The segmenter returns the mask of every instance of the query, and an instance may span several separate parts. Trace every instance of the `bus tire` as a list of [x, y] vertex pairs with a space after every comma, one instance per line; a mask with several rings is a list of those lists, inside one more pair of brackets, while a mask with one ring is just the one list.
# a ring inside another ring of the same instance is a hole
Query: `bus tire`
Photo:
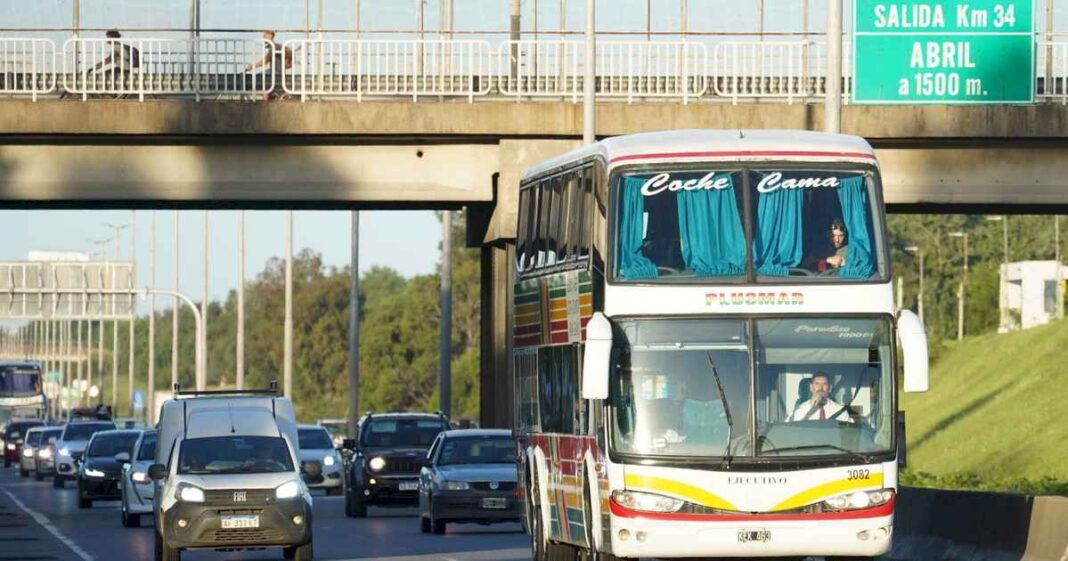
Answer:
[[592, 503], [592, 493], [587, 485], [584, 491], [584, 523], [586, 531], [586, 537], [588, 549], [583, 550], [581, 558], [585, 561], [620, 561], [620, 558], [608, 553], [600, 552], [597, 550], [595, 545], [596, 541], [593, 534]]

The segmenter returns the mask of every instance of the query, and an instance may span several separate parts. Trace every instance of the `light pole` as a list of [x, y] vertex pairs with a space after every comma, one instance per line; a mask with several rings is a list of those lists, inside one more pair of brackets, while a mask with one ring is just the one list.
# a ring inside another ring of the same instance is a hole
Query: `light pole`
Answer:
[[958, 290], [958, 320], [957, 339], [962, 340], [965, 332], [965, 298], [968, 269], [968, 233], [961, 231], [948, 233], [949, 237], [955, 237], [962, 238], [963, 260], [962, 278]]
[[[179, 336], [178, 338], [179, 326], [179, 298], [175, 297], [173, 301], [172, 316], [172, 335], [171, 358], [171, 389], [179, 383], [178, 368]], [[179, 211], [175, 211], [174, 235], [175, 243], [174, 268], [174, 290], [176, 293], [180, 291], [180, 218], [181, 216]]]
[[441, 316], [440, 320], [439, 367], [439, 408], [446, 417], [451, 416], [451, 267], [451, 211], [445, 210], [443, 217], [442, 226], [443, 230], [442, 245], [440, 291], [440, 300]]
[[[112, 353], [111, 357], [112, 369], [112, 387], [111, 402], [113, 407], [117, 410], [117, 404], [118, 344], [118, 326], [119, 322], [117, 319], [112, 322], [113, 327], [112, 334]], [[114, 258], [118, 261], [120, 256], [121, 236], [121, 232], [129, 226], [125, 224], [119, 225], [107, 224], [107, 227], [113, 230], [113, 234], [112, 238], [115, 243], [114, 248]], [[128, 406], [132, 408], [132, 375], [129, 380], [130, 388], [130, 401]], [[116, 281], [114, 268], [113, 267], [111, 272], [112, 282], [112, 288], [115, 288]], [[112, 301], [114, 313], [115, 300]], [[131, 231], [131, 240], [134, 234]], [[133, 256], [131, 252], [131, 263]]]
[[283, 350], [283, 395], [292, 399], [292, 355], [293, 351], [292, 338], [293, 334], [292, 311], [292, 275], [293, 259], [292, 255], [293, 227], [293, 211], [288, 211], [286, 221], [286, 234], [285, 288]]
[[843, 44], [842, 29], [842, 0], [829, 0], [827, 6], [827, 63], [825, 93], [825, 132], [837, 133], [841, 132], [842, 70], [842, 48]]
[[245, 326], [244, 315], [244, 281], [246, 248], [245, 231], [245, 211], [241, 210], [239, 214], [238, 228], [239, 232], [239, 249], [237, 291], [237, 315], [236, 338], [236, 382], [238, 391], [244, 389], [244, 330]]
[[349, 395], [347, 425], [347, 433], [350, 438], [355, 438], [358, 418], [359, 376], [359, 268], [358, 264], [359, 250], [359, 211], [353, 210], [351, 221], [351, 260], [349, 334], [349, 361], [348, 365], [349, 373]]
[[[148, 341], [148, 359], [147, 382], [145, 416], [148, 421], [152, 421], [155, 408], [154, 388], [155, 384], [155, 297], [150, 297], [149, 302]], [[152, 211], [151, 217], [150, 240], [150, 275], [149, 284], [151, 288], [156, 288], [156, 223], [157, 211]]]
[[[202, 281], [203, 293], [201, 304], [201, 322], [203, 326], [200, 335], [204, 340], [200, 342], [206, 353], [207, 336], [209, 288], [208, 284], [209, 272], [209, 214], [206, 209], [203, 213], [203, 238], [202, 269], [203, 277]], [[207, 383], [206, 379], [202, 380], [198, 379], [196, 385], [199, 391], [203, 390]], [[202, 375], [206, 375], [206, 370], [207, 356], [201, 357], [205, 362], [205, 368], [198, 371], [198, 376]]]
[[916, 254], [919, 262], [919, 284], [917, 302], [917, 312], [922, 324], [924, 322], [924, 287], [925, 277], [924, 254], [922, 247], [914, 245], [903, 248], [906, 252]]
[[583, 84], [583, 144], [592, 144], [596, 142], [595, 109], [595, 90], [596, 54], [595, 19], [595, 0], [586, 0], [585, 56], [585, 64]]
[[1007, 328], [1007, 295], [1006, 286], [1007, 266], [1009, 261], [1008, 240], [1008, 215], [1000, 215], [996, 216], [988, 216], [987, 221], [1002, 222], [1003, 246], [1003, 262], [1000, 269], [999, 282], [999, 329]]

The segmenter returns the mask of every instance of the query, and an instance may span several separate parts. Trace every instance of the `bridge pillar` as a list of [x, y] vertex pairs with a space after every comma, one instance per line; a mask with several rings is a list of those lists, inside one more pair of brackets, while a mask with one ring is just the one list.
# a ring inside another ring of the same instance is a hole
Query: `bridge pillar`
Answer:
[[499, 241], [492, 244], [483, 245], [481, 249], [481, 319], [480, 338], [481, 342], [480, 389], [480, 426], [488, 428], [512, 428], [514, 419], [513, 385], [509, 369], [511, 334], [507, 312], [511, 303], [513, 283], [512, 277], [514, 253], [514, 243]]

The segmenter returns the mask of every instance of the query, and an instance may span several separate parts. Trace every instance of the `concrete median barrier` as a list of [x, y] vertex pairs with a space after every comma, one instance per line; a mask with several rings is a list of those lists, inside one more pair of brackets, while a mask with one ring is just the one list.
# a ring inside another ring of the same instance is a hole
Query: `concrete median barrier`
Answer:
[[902, 488], [895, 516], [895, 539], [889, 559], [917, 561], [1068, 561], [1068, 498], [912, 488]]

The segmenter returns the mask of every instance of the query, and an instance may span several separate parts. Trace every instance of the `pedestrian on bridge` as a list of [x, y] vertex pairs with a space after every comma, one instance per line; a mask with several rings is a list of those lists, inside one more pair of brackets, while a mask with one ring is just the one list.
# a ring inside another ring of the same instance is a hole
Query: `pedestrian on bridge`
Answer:
[[90, 73], [110, 65], [105, 74], [106, 88], [117, 92], [116, 99], [125, 98], [127, 91], [132, 89], [136, 86], [130, 79], [131, 75], [140, 70], [140, 50], [121, 41], [121, 34], [116, 28], [106, 31], [107, 44], [111, 53], [91, 68]]
[[276, 31], [266, 29], [263, 33], [264, 47], [263, 57], [252, 63], [246, 64], [245, 69], [247, 73], [261, 67], [270, 67], [274, 82], [272, 88], [262, 96], [264, 100], [273, 99], [284, 99], [283, 85], [283, 71], [292, 67], [294, 50], [276, 41]]

